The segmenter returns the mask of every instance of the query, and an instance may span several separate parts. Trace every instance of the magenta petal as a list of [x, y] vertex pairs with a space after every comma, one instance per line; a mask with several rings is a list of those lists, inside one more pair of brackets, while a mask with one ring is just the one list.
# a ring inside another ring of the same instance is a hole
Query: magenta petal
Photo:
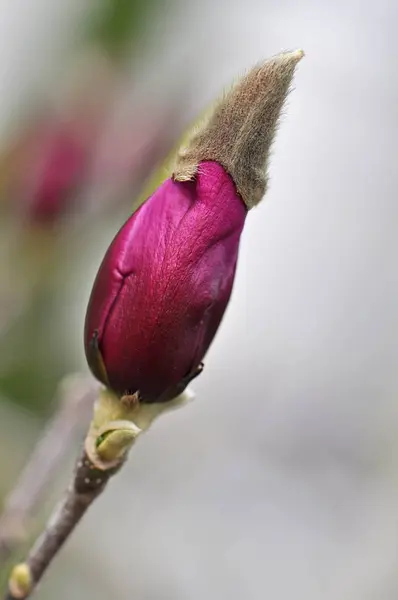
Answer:
[[[186, 377], [198, 367], [215, 335], [229, 300], [234, 280], [240, 238], [246, 215], [246, 208], [237, 193], [233, 181], [221, 166], [214, 162], [203, 162], [195, 181], [178, 182], [168, 179], [126, 223], [115, 237], [100, 267], [93, 289], [87, 312], [85, 330], [85, 344], [87, 359], [94, 374], [120, 394], [139, 392], [144, 401], [163, 400]], [[107, 374], [99, 366], [102, 361]]]

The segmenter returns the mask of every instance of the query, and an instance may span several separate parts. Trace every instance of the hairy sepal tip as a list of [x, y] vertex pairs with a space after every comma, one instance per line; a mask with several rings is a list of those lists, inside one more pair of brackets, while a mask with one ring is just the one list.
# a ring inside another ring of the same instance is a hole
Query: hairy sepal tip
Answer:
[[249, 210], [260, 202], [267, 190], [268, 180], [267, 172], [271, 147], [274, 140], [282, 110], [290, 89], [296, 65], [304, 57], [304, 51], [299, 49], [294, 51], [279, 54], [256, 66], [240, 79], [222, 98], [200, 126], [196, 128], [186, 146], [179, 151], [174, 169], [173, 178], [177, 181], [191, 180], [196, 177], [200, 163], [204, 161], [215, 161], [222, 165], [234, 181], [237, 191]]

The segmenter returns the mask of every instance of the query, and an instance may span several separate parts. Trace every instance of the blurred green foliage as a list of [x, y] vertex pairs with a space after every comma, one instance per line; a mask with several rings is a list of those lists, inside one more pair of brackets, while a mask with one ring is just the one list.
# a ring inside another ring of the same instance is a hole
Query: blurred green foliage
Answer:
[[52, 399], [58, 382], [68, 371], [71, 366], [65, 359], [65, 352], [59, 352], [57, 346], [62, 350], [62, 340], [57, 340], [49, 330], [55, 307], [54, 296], [46, 285], [33, 298], [27, 309], [11, 326], [1, 340], [1, 352], [6, 357], [0, 371], [0, 391], [9, 399], [44, 416], [53, 410]]
[[100, 45], [106, 51], [108, 55], [116, 60], [120, 60], [124, 58], [126, 53], [130, 52], [132, 46], [145, 28], [147, 24], [154, 15], [156, 10], [161, 6], [160, 0], [103, 0], [99, 6], [96, 14], [90, 14], [90, 20], [87, 26], [87, 37]]

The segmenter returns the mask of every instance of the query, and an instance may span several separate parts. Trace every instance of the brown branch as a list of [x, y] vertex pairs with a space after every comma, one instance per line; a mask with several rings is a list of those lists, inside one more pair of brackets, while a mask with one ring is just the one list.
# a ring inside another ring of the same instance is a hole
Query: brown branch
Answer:
[[101, 494], [109, 480], [122, 466], [135, 439], [150, 426], [153, 420], [163, 412], [184, 405], [192, 396], [189, 390], [173, 400], [166, 403], [140, 404], [137, 397], [129, 396], [129, 402], [124, 402], [107, 390], [102, 390], [94, 409], [94, 415], [85, 441], [83, 454], [77, 463], [72, 481], [60, 505], [50, 519], [43, 533], [31, 550], [25, 562], [16, 565], [10, 575], [8, 587], [4, 600], [19, 600], [27, 598], [32, 594], [48, 567], [94, 500]]
[[[118, 470], [120, 466], [103, 471], [95, 466], [84, 451], [77, 464], [72, 483], [66, 492], [63, 500], [54, 513], [43, 533], [32, 548], [25, 563], [28, 567], [29, 577], [32, 589], [39, 583], [47, 568], [96, 497], [102, 492], [111, 476]], [[9, 589], [5, 599], [10, 600], [15, 600], [28, 597], [31, 590], [22, 589], [18, 578], [11, 576]]]
[[18, 546], [27, 537], [29, 523], [41, 502], [54, 475], [59, 468], [65, 457], [65, 450], [73, 445], [73, 440], [81, 428], [81, 435], [87, 427], [99, 386], [93, 379], [79, 375], [73, 375], [66, 378], [60, 385], [58, 391], [59, 398], [58, 403], [59, 409], [49, 423], [32, 453], [15, 487], [6, 500], [0, 518], [0, 563], [6, 562]]

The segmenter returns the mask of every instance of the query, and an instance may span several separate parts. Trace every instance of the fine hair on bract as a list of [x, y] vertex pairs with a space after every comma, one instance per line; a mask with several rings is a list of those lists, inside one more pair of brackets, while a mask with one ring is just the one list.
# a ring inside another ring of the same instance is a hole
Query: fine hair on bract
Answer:
[[231, 90], [227, 91], [203, 123], [196, 128], [186, 146], [179, 151], [174, 168], [173, 177], [176, 181], [188, 181], [194, 179], [201, 161], [215, 161], [221, 164], [233, 179], [237, 190], [248, 209], [258, 204], [266, 192], [268, 180], [267, 171], [270, 152], [283, 106], [288, 95], [296, 66], [304, 55], [302, 49], [277, 55], [253, 68], [234, 85]]

